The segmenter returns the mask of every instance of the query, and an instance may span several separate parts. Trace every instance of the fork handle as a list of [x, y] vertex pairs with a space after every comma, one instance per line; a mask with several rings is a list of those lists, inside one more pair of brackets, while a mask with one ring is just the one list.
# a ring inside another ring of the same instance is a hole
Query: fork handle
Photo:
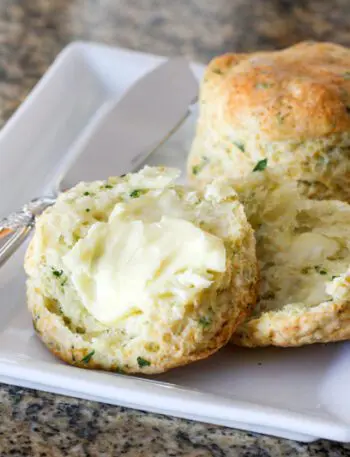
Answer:
[[2, 219], [0, 219], [0, 267], [11, 257], [22, 244], [29, 234], [34, 226], [36, 216], [40, 215], [44, 210], [55, 202], [55, 197], [43, 197], [41, 198], [34, 199], [23, 207], [20, 211], [14, 212]]
[[0, 267], [2, 267], [5, 263], [17, 250], [19, 248], [30, 233], [33, 227], [29, 225], [20, 228], [14, 231], [7, 230], [3, 230], [0, 234]]

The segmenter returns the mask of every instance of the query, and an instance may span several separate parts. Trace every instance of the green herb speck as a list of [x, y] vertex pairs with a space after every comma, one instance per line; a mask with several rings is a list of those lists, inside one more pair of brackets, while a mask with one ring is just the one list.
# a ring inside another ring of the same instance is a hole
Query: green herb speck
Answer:
[[86, 208], [85, 210], [86, 212], [90, 212], [90, 208]]
[[151, 365], [151, 363], [147, 360], [141, 357], [137, 357], [137, 362], [140, 368], [146, 367]]
[[121, 374], [126, 374], [126, 373], [122, 368], [118, 367], [116, 367], [115, 370], [116, 373]]
[[133, 198], [137, 198], [145, 192], [143, 189], [137, 189], [133, 190], [130, 194], [130, 197]]
[[271, 87], [272, 87], [272, 83], [264, 82], [260, 82], [255, 85], [255, 88], [260, 89], [267, 89]]
[[68, 278], [65, 278], [61, 283], [61, 287], [64, 287], [68, 280]]
[[233, 144], [239, 149], [243, 152], [245, 152], [245, 147], [243, 143], [239, 141], [233, 141]]
[[317, 272], [321, 275], [327, 275], [327, 271], [322, 267], [317, 265], [314, 267], [316, 271]]
[[88, 364], [95, 353], [95, 350], [93, 350], [85, 356], [81, 361], [82, 362]]
[[104, 187], [107, 189], [111, 189], [114, 187], [112, 185], [108, 184], [107, 183]]
[[198, 321], [200, 325], [204, 328], [208, 328], [211, 324], [211, 319], [210, 319], [206, 317], [202, 316]]
[[81, 236], [79, 234], [73, 233], [73, 241], [76, 242], [80, 240]]
[[86, 193], [85, 191], [83, 195], [85, 196], [89, 196], [90, 194], [90, 192], [86, 191]]
[[330, 278], [333, 280], [339, 277], [340, 276], [334, 275]]
[[52, 273], [55, 277], [59, 277], [58, 278], [62, 276], [63, 272], [63, 270], [59, 270], [53, 269]]
[[201, 158], [201, 162], [198, 164], [192, 167], [192, 173], [193, 175], [197, 175], [206, 165], [209, 161], [209, 160], [206, 156], [202, 156]]
[[222, 75], [223, 74], [222, 70], [218, 69], [220, 68], [216, 68], [212, 70], [213, 72], [214, 73], [220, 75]]
[[257, 162], [257, 163], [253, 169], [252, 171], [254, 172], [258, 171], [262, 171], [266, 168], [268, 160], [269, 159], [265, 158]]

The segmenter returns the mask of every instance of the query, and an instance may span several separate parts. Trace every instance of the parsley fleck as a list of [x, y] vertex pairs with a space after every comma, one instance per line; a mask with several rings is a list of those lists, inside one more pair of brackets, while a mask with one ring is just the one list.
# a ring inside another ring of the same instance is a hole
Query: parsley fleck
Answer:
[[65, 278], [61, 283], [61, 287], [64, 287], [68, 280], [68, 278]]
[[86, 191], [86, 193], [85, 191], [83, 195], [85, 196], [89, 196], [90, 194], [90, 192]]
[[120, 367], [116, 367], [115, 370], [116, 373], [121, 374], [126, 374], [126, 372], [122, 369]]
[[90, 208], [86, 208], [85, 210], [86, 212], [90, 212]]
[[137, 189], [133, 190], [130, 194], [130, 197], [133, 198], [137, 198], [145, 192], [143, 189]]
[[330, 278], [333, 280], [336, 278], [340, 277], [336, 275], [334, 275]]
[[201, 161], [200, 163], [192, 167], [192, 171], [193, 175], [197, 175], [206, 165], [209, 161], [209, 160], [206, 156], [202, 156]]
[[253, 169], [252, 171], [254, 172], [258, 171], [262, 171], [266, 168], [268, 160], [269, 159], [265, 158], [257, 162], [257, 163]]
[[222, 70], [218, 69], [220, 68], [216, 68], [212, 70], [213, 72], [214, 73], [220, 75], [222, 75], [223, 74]]
[[199, 173], [200, 169], [198, 165], [194, 166], [192, 168], [192, 173], [193, 175], [197, 175]]
[[52, 274], [57, 277], [58, 277], [58, 278], [62, 276], [63, 272], [63, 270], [59, 270], [53, 269]]
[[122, 174], [121, 176], [120, 174], [120, 178], [122, 178], [126, 176], [126, 174]]
[[310, 271], [310, 267], [303, 267], [301, 271], [302, 274], [308, 274]]
[[316, 271], [317, 272], [321, 275], [326, 275], [327, 273], [327, 271], [322, 267], [317, 265], [314, 267]]
[[106, 184], [105, 187], [107, 189], [111, 189], [114, 187], [112, 185], [108, 184]]
[[76, 242], [80, 240], [81, 236], [79, 234], [73, 233], [73, 241]]
[[272, 83], [264, 82], [260, 82], [255, 85], [255, 88], [260, 89], [267, 89], [271, 87], [272, 87]]
[[151, 365], [151, 363], [147, 360], [141, 357], [137, 357], [137, 362], [140, 368], [146, 367]]
[[209, 327], [211, 323], [211, 319], [210, 319], [206, 317], [201, 317], [198, 322], [199, 322], [200, 325], [204, 328], [205, 328]]
[[81, 362], [88, 364], [95, 353], [95, 350], [92, 350], [91, 352], [86, 355], [86, 356], [82, 358]]
[[243, 152], [245, 152], [245, 147], [243, 143], [239, 141], [233, 141], [233, 144], [239, 149]]

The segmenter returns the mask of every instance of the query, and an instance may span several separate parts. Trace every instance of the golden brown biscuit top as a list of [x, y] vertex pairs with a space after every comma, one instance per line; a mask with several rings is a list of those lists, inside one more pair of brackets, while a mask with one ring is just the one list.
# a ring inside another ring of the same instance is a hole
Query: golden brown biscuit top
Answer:
[[213, 59], [206, 70], [201, 92], [201, 100], [216, 119], [221, 119], [235, 130], [245, 130], [247, 134], [261, 132], [270, 140], [307, 139], [350, 130], [350, 50], [342, 46], [329, 43], [303, 42], [281, 51], [260, 52], [249, 54], [227, 54]]

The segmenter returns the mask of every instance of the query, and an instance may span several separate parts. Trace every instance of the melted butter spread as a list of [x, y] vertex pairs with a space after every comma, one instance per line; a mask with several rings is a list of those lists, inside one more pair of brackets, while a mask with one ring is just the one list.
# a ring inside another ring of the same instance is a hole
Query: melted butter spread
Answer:
[[119, 205], [112, 214], [108, 222], [94, 224], [85, 237], [77, 242], [70, 252], [63, 257], [63, 263], [70, 272], [72, 281], [80, 296], [85, 307], [97, 320], [106, 325], [112, 325], [130, 316], [141, 315], [147, 316], [154, 307], [159, 306], [172, 308], [182, 306], [194, 299], [197, 294], [211, 285], [214, 273], [225, 272], [226, 254], [224, 244], [221, 239], [202, 230], [189, 221], [177, 217], [159, 216], [159, 207], [155, 220], [151, 215], [152, 207], [142, 209], [148, 213], [148, 217], [135, 219], [135, 213], [129, 214], [127, 205]]

